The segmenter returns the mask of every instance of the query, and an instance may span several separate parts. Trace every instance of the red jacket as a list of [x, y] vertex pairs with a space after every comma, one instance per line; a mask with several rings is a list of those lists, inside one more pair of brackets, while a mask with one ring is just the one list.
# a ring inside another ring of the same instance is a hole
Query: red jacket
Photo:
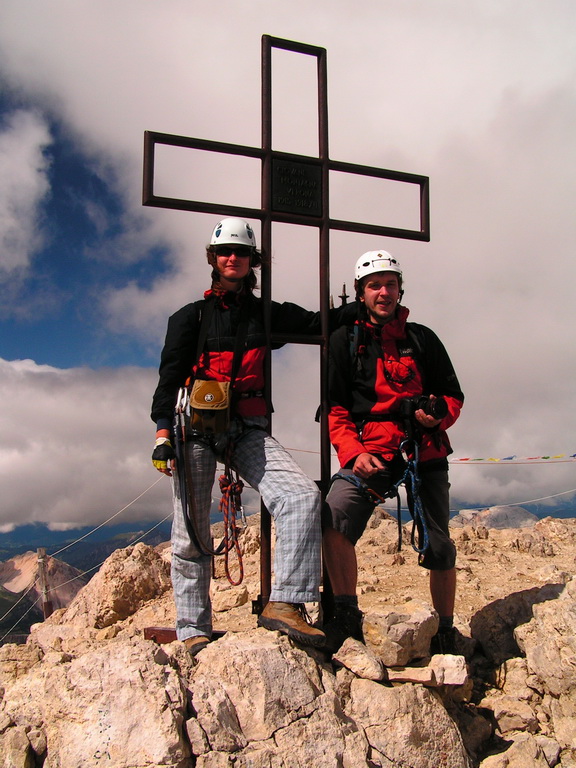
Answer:
[[349, 465], [360, 453], [376, 454], [390, 461], [397, 453], [406, 435], [400, 407], [402, 399], [427, 395], [444, 396], [448, 407], [448, 414], [437, 427], [431, 430], [420, 429], [419, 445], [421, 461], [444, 458], [452, 452], [446, 431], [458, 418], [464, 399], [452, 364], [444, 347], [434, 332], [422, 325], [407, 322], [409, 310], [401, 305], [394, 320], [382, 326], [375, 326], [363, 321], [356, 323], [360, 329], [359, 343], [354, 342], [351, 328], [342, 327], [333, 333], [330, 342], [329, 396], [330, 400], [329, 426], [331, 441], [337, 452], [341, 466]]

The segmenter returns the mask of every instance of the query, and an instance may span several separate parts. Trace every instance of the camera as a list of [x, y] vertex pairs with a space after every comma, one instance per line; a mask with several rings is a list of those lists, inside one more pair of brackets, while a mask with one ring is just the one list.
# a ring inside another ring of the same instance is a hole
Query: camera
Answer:
[[403, 399], [401, 405], [401, 412], [404, 417], [412, 418], [417, 410], [421, 409], [426, 414], [438, 420], [442, 420], [447, 415], [448, 411], [446, 400], [442, 397], [431, 398], [428, 396], [423, 395], [418, 397], [408, 398]]

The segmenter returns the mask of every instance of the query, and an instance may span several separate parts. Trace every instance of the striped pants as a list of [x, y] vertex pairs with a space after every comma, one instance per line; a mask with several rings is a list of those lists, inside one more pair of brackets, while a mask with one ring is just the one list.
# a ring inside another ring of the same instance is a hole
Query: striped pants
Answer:
[[[320, 521], [320, 493], [315, 483], [307, 477], [288, 452], [272, 437], [263, 430], [234, 422], [230, 433], [236, 441], [231, 463], [242, 479], [258, 492], [274, 521], [276, 538], [274, 558], [274, 581], [269, 600], [295, 603], [319, 601], [321, 528]], [[176, 477], [173, 483], [174, 515], [172, 530], [172, 578], [177, 616], [177, 636], [180, 641], [199, 634], [210, 637], [212, 629], [212, 615], [210, 599], [211, 557], [198, 551], [190, 539], [184, 520], [178, 481]], [[215, 453], [204, 441], [189, 441], [187, 445], [187, 458], [193, 489], [198, 532], [201, 541], [210, 542], [210, 507], [217, 460]]]

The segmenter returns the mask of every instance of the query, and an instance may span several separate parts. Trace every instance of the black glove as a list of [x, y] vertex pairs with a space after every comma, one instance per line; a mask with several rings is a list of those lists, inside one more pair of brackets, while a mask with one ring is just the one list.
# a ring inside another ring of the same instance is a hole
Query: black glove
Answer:
[[152, 462], [156, 469], [161, 472], [165, 472], [168, 468], [168, 461], [175, 459], [175, 452], [168, 438], [159, 438], [156, 442], [152, 456]]

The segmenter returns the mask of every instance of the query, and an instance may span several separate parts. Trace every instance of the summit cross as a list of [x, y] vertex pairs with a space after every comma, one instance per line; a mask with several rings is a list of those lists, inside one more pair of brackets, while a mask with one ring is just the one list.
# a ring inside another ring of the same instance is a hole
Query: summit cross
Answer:
[[[262, 295], [265, 322], [268, 330], [268, 350], [271, 343], [311, 343], [320, 346], [320, 371], [321, 477], [318, 486], [326, 493], [330, 477], [330, 445], [327, 420], [328, 318], [330, 302], [329, 275], [330, 231], [335, 230], [429, 242], [429, 178], [424, 176], [331, 160], [328, 153], [327, 54], [323, 48], [263, 35], [261, 52], [261, 120], [262, 144], [260, 148], [150, 131], [144, 133], [143, 205], [162, 208], [254, 219], [261, 221], [261, 246], [264, 253], [271, 253], [273, 222], [317, 227], [319, 234], [319, 273], [321, 334], [312, 338], [270, 333], [271, 279], [271, 265], [262, 267]], [[261, 208], [218, 204], [156, 195], [154, 191], [155, 153], [156, 144], [250, 158], [261, 161]], [[318, 157], [272, 150], [272, 48], [313, 57], [317, 60]], [[406, 229], [331, 218], [329, 202], [330, 174], [335, 172], [417, 185], [419, 192], [419, 229]], [[269, 513], [264, 508], [261, 520], [261, 594], [258, 601], [267, 600], [271, 586], [271, 530]], [[267, 402], [271, 402], [271, 362], [269, 353], [266, 362]]]

